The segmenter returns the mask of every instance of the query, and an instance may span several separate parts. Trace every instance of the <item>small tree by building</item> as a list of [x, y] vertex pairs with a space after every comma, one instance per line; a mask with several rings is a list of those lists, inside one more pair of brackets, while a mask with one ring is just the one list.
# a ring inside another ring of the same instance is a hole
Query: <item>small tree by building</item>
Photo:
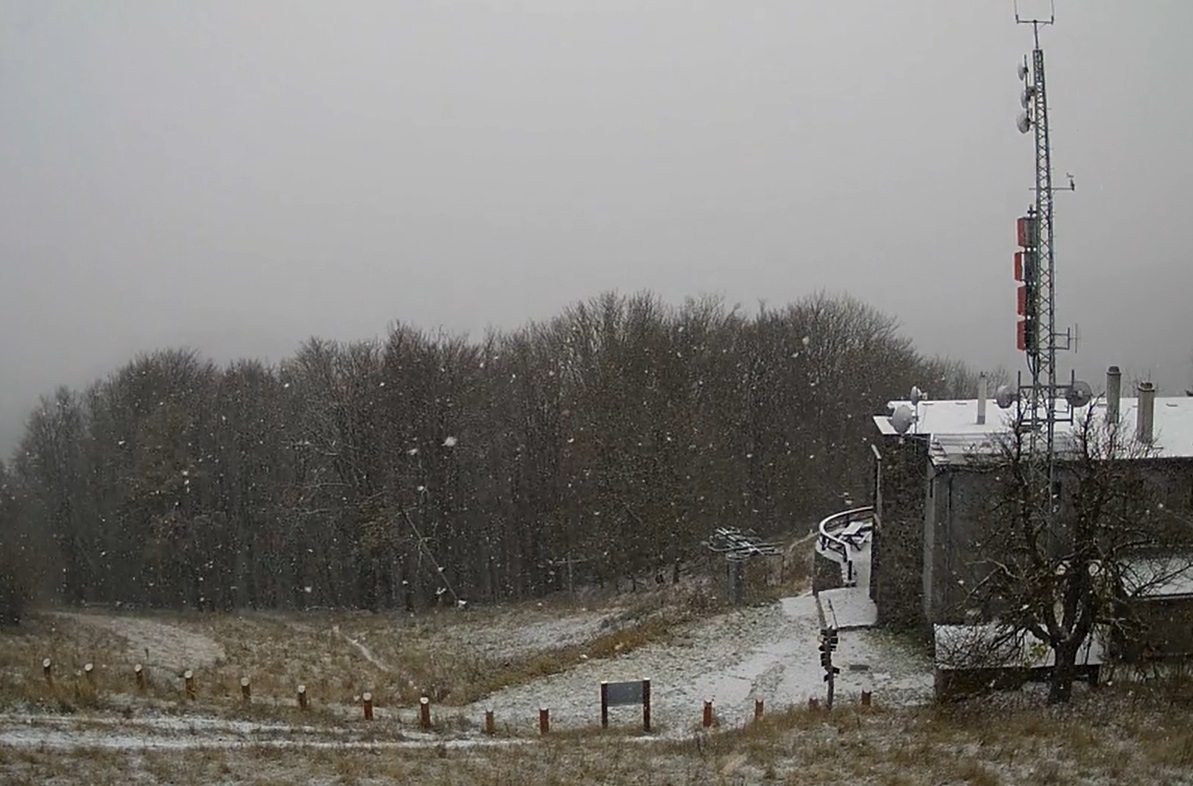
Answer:
[[[981, 514], [979, 542], [975, 543], [977, 584], [969, 594], [970, 605], [996, 621], [997, 639], [1022, 641], [1029, 633], [1051, 650], [1054, 660], [1049, 677], [1049, 702], [1068, 702], [1078, 671], [1078, 655], [1093, 636], [1107, 644], [1135, 641], [1148, 634], [1136, 600], [1160, 590], [1193, 567], [1193, 527], [1186, 511], [1165, 503], [1163, 461], [1155, 445], [1122, 424], [1094, 415], [1098, 408], [1092, 406], [1074, 422], [1070, 437], [1059, 441], [1052, 489], [1038, 482], [1048, 457], [1032, 450], [1030, 434], [1021, 422], [974, 461], [975, 468], [992, 476], [992, 490]], [[983, 648], [993, 645], [985, 638]]]

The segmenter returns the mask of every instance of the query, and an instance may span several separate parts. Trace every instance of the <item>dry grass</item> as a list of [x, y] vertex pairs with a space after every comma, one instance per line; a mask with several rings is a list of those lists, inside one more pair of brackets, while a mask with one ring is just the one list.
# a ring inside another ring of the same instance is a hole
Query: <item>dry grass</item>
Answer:
[[[20, 634], [0, 636], [0, 707], [30, 711], [97, 739], [115, 729], [165, 741], [190, 729], [201, 740], [202, 723], [211, 719], [261, 721], [283, 727], [242, 732], [239, 747], [221, 743], [185, 750], [142, 748], [0, 748], [0, 782], [8, 784], [247, 784], [375, 784], [395, 782], [521, 786], [525, 784], [804, 784], [838, 782], [889, 784], [1111, 784], [1193, 783], [1193, 686], [1118, 685], [1101, 691], [1080, 691], [1071, 707], [1045, 707], [1036, 692], [994, 696], [949, 706], [906, 709], [845, 707], [829, 712], [771, 708], [759, 722], [715, 729], [658, 730], [650, 737], [628, 729], [570, 728], [541, 740], [499, 730], [500, 748], [454, 749], [445, 744], [395, 749], [395, 741], [415, 738], [417, 697], [434, 696], [433, 720], [446, 737], [479, 737], [479, 718], [460, 720], [448, 705], [468, 703], [502, 687], [568, 668], [582, 657], [600, 658], [667, 640], [677, 624], [722, 609], [707, 593], [654, 592], [602, 612], [608, 624], [590, 627], [580, 640], [502, 653], [499, 649], [463, 646], [477, 640], [500, 641], [512, 625], [594, 613], [570, 606], [448, 612], [411, 618], [360, 613], [177, 615], [151, 617], [219, 643], [224, 658], [196, 671], [198, 699], [189, 701], [176, 674], [155, 663], [145, 692], [136, 691], [131, 667], [137, 646], [104, 628], [49, 614], [35, 615]], [[377, 721], [365, 724], [355, 698], [368, 689], [376, 696]], [[149, 713], [179, 716], [172, 730], [137, 724]], [[312, 708], [303, 714], [295, 708], [294, 687], [306, 683]], [[46, 685], [40, 670], [43, 657], [55, 659], [55, 685]], [[253, 703], [240, 701], [239, 677], [252, 677]], [[375, 744], [375, 748], [315, 747], [345, 740]], [[94, 685], [81, 674], [86, 662], [95, 662]]]
[[663, 741], [591, 728], [495, 748], [455, 749], [442, 745], [413, 749], [279, 748], [262, 745], [180, 751], [0, 749], [0, 774], [6, 783], [115, 784], [132, 780], [148, 784], [277, 784], [298, 782], [320, 784], [405, 782], [505, 786], [528, 784], [724, 784], [773, 783], [798, 785], [840, 782], [919, 785], [924, 784], [1144, 784], [1193, 782], [1193, 746], [1187, 709], [1174, 711], [1169, 703], [1110, 690], [1109, 695], [1084, 697], [1071, 708], [1055, 709], [1024, 702], [1022, 706], [1002, 707], [987, 703], [947, 709], [927, 708], [905, 710], [848, 708], [827, 713], [795, 709], [769, 715], [759, 722], [710, 734], [699, 730], [680, 741]]
[[[92, 709], [135, 711], [146, 706], [158, 711], [198, 711], [248, 719], [361, 719], [360, 696], [371, 692], [377, 719], [413, 721], [420, 696], [429, 696], [435, 708], [467, 705], [501, 689], [560, 672], [585, 659], [606, 658], [668, 639], [675, 626], [721, 609], [706, 592], [689, 590], [643, 593], [627, 603], [598, 612], [559, 604], [414, 615], [351, 612], [203, 614], [98, 615], [93, 625], [87, 615], [69, 617], [47, 612], [33, 615], [18, 633], [0, 635], [0, 706], [55, 713]], [[195, 699], [188, 698], [181, 673], [190, 663], [148, 661], [144, 689], [137, 686], [132, 665], [144, 662], [142, 643], [116, 634], [121, 618], [143, 625], [147, 620], [194, 640], [207, 641], [223, 655], [211, 663], [194, 666]], [[471, 641], [498, 641], [512, 625], [537, 622], [549, 626], [570, 613], [585, 622], [605, 620], [602, 626], [579, 627], [586, 635], [571, 641], [548, 640], [540, 645], [504, 652], [499, 648], [468, 647]], [[297, 688], [305, 684], [311, 710], [301, 716], [297, 709]], [[46, 685], [40, 669], [45, 656], [54, 660], [54, 685]], [[247, 706], [241, 699], [240, 678], [250, 678], [252, 699]], [[435, 713], [435, 725], [453, 722], [447, 709]], [[96, 664], [90, 681], [82, 675], [85, 663]]]

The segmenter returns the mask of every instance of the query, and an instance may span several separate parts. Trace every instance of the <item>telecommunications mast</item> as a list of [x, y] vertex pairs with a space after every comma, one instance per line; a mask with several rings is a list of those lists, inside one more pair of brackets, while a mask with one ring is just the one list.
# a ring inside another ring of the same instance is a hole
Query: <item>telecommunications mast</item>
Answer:
[[1034, 49], [1018, 68], [1018, 76], [1024, 85], [1020, 100], [1022, 108], [1015, 125], [1022, 134], [1034, 132], [1035, 173], [1034, 202], [1017, 222], [1017, 238], [1020, 249], [1015, 255], [1015, 277], [1019, 284], [1017, 295], [1018, 314], [1017, 347], [1025, 353], [1030, 382], [1025, 383], [1020, 375], [1018, 424], [1027, 431], [1032, 463], [1039, 471], [1037, 490], [1050, 502], [1044, 507], [1050, 519], [1055, 507], [1055, 431], [1057, 422], [1072, 422], [1074, 410], [1089, 403], [1089, 385], [1074, 380], [1058, 385], [1057, 372], [1057, 352], [1072, 349], [1073, 331], [1059, 332], [1056, 325], [1055, 250], [1053, 203], [1056, 191], [1075, 191], [1074, 178], [1069, 174], [1067, 186], [1053, 187], [1053, 180], [1044, 53], [1040, 45], [1040, 29], [1055, 24], [1054, 4], [1050, 2], [1048, 16], [1028, 18], [1020, 15], [1016, 0], [1015, 19], [1017, 24], [1032, 25]]

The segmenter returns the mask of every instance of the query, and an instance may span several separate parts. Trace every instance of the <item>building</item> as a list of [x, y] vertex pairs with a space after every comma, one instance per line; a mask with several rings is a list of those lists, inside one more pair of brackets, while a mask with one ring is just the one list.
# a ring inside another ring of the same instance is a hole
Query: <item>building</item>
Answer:
[[[992, 609], [976, 607], [971, 590], [982, 578], [980, 565], [1000, 544], [987, 542], [981, 520], [992, 491], [991, 473], [982, 471], [983, 457], [991, 457], [1012, 431], [1017, 404], [1004, 398], [1005, 409], [987, 398], [984, 383], [977, 399], [892, 401], [886, 414], [875, 416], [873, 533], [870, 554], [869, 594], [877, 607], [878, 623], [930, 632], [935, 628], [969, 623], [994, 617]], [[1096, 424], [1115, 418], [1136, 442], [1150, 447], [1132, 460], [1156, 487], [1168, 511], [1193, 511], [1193, 397], [1158, 397], [1148, 383], [1141, 384], [1135, 397], [1119, 397], [1119, 370], [1111, 366], [1104, 395], [1058, 407], [1070, 416], [1056, 425], [1059, 488], [1067, 484], [1064, 454], [1076, 444], [1074, 430], [1089, 418]], [[1151, 638], [1146, 645], [1171, 654], [1193, 654], [1193, 569], [1142, 588], [1135, 602], [1142, 604], [1141, 616], [1153, 620]], [[1132, 567], [1142, 587], [1148, 573], [1171, 559], [1193, 562], [1193, 554], [1140, 554]], [[1168, 526], [1186, 527], [1173, 542], [1193, 540], [1193, 516], [1164, 516]], [[1185, 523], [1172, 525], [1174, 517]]]

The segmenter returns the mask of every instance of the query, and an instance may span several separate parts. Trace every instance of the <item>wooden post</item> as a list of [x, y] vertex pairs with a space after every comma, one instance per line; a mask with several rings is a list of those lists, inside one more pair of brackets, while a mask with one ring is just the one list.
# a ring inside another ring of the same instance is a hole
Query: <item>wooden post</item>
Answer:
[[134, 673], [137, 690], [144, 690], [146, 681], [144, 671], [142, 665], [138, 663], [134, 667]]
[[297, 686], [297, 697], [299, 709], [304, 711], [307, 710], [308, 706], [307, 687], [303, 684]]
[[713, 702], [710, 700], [705, 700], [703, 710], [703, 715], [702, 724], [704, 728], [710, 728], [713, 724]]
[[431, 720], [429, 702], [429, 698], [425, 696], [420, 698], [420, 727], [424, 730], [429, 730], [431, 727]]
[[364, 719], [368, 721], [373, 720], [373, 711], [372, 694], [368, 692], [365, 692], [362, 697], [362, 702]]
[[94, 668], [94, 664], [89, 662], [84, 665], [84, 675], [91, 687], [95, 687]]
[[764, 709], [764, 700], [759, 698], [755, 699], [754, 712], [754, 720], [757, 721], [763, 717]]
[[485, 734], [491, 736], [495, 734], [495, 723], [494, 712], [491, 708], [485, 711]]
[[541, 707], [539, 711], [539, 727], [541, 736], [549, 733], [549, 709], [545, 707]]
[[195, 700], [197, 697], [197, 693], [195, 684], [193, 671], [188, 669], [183, 674], [187, 697], [191, 700]]
[[608, 728], [608, 681], [602, 681], [600, 688], [601, 714], [601, 724], [602, 728]]
[[52, 662], [51, 658], [45, 658], [42, 663], [44, 679], [51, 688], [53, 685]]
[[644, 732], [649, 733], [651, 730], [651, 683], [650, 679], [644, 679], [642, 687], [643, 701], [643, 724]]
[[241, 691], [242, 697], [245, 702], [251, 702], [251, 690], [250, 679], [247, 677], [242, 677], [240, 680]]
[[871, 691], [861, 691], [861, 706], [867, 708], [871, 707], [872, 699], [872, 695]]

